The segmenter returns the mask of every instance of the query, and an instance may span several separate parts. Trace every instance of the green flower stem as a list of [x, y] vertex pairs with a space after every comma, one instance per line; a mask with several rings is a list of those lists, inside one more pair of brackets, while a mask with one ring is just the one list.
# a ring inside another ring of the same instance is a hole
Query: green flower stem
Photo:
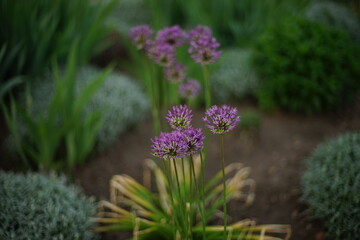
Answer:
[[174, 167], [175, 174], [178, 191], [179, 197], [180, 202], [182, 206], [179, 208], [184, 211], [180, 211], [183, 213], [182, 218], [182, 222], [184, 225], [185, 236], [188, 232], [188, 227], [186, 215], [187, 211], [186, 210], [186, 204], [182, 195], [181, 192], [179, 179], [177, 166], [176, 163], [176, 159], [174, 158], [172, 158]]
[[[170, 196], [171, 202], [171, 208], [174, 212], [175, 210], [175, 204], [172, 192], [172, 182], [170, 178], [170, 171], [167, 164], [166, 163], [165, 159], [162, 158], [162, 161], [166, 177], [168, 182], [168, 192]], [[178, 219], [177, 218], [177, 214], [176, 214], [173, 212], [169, 214], [173, 215], [172, 216], [173, 222], [175, 226], [175, 228], [173, 232], [174, 239], [176, 239], [176, 232], [179, 227]]]
[[151, 106], [153, 122], [153, 133], [155, 136], [160, 134], [161, 130], [160, 120], [159, 111], [157, 100], [158, 91], [157, 90], [156, 84], [154, 80], [154, 72], [152, 66], [149, 66], [149, 61], [146, 55], [143, 56], [144, 62], [144, 67], [146, 70], [145, 86], [147, 91], [147, 93], [152, 102]]
[[205, 95], [205, 104], [206, 108], [210, 108], [211, 106], [211, 93], [210, 82], [208, 70], [205, 64], [202, 66], [204, 79]]
[[[190, 188], [189, 199], [190, 197], [189, 201], [190, 203], [189, 216], [190, 214], [189, 220], [190, 232], [191, 240], [192, 238], [192, 207], [191, 205], [193, 200], [192, 195], [193, 191], [192, 184], [191, 167], [191, 162], [189, 165], [190, 169]], [[190, 163], [192, 160], [192, 159], [190, 156]]]
[[[200, 193], [200, 198], [196, 198], [197, 205], [199, 208], [202, 224], [203, 235], [203, 239], [205, 239], [205, 215], [203, 210], [203, 206], [201, 192]], [[195, 187], [196, 189], [195, 188], [196, 193], [199, 193], [199, 186], [196, 177], [195, 169], [193, 159], [193, 155], [190, 155], [190, 177], [192, 173], [193, 174]], [[196, 216], [195, 214], [195, 218], [196, 220]]]
[[223, 134], [220, 134], [220, 143], [221, 155], [222, 173], [223, 191], [223, 203], [224, 221], [224, 238], [222, 239], [226, 239], [227, 231], [227, 216], [226, 191], [226, 186], [225, 171], [225, 167], [224, 150], [224, 139]]

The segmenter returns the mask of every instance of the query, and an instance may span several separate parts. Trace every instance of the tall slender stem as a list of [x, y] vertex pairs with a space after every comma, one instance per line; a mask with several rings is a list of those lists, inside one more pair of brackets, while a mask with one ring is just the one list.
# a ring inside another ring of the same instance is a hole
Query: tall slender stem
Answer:
[[185, 203], [181, 193], [179, 178], [178, 173], [176, 162], [176, 160], [175, 158], [171, 159], [173, 160], [174, 169], [176, 178], [177, 185], [179, 197], [179, 199], [182, 205], [184, 211], [183, 212], [183, 221], [185, 233], [186, 235], [188, 232], [188, 226], [186, 222], [187, 221], [186, 214], [186, 203]]
[[151, 107], [153, 120], [153, 131], [154, 135], [158, 135], [161, 131], [160, 118], [159, 113], [159, 109], [158, 104], [156, 99], [158, 94], [157, 87], [155, 86], [154, 79], [154, 72], [152, 66], [148, 66], [150, 65], [149, 59], [148, 61], [147, 56], [143, 56], [144, 61], [144, 65], [146, 70], [146, 74], [149, 74], [149, 76], [146, 76], [145, 81], [145, 86], [150, 99], [151, 99], [152, 105]]
[[227, 229], [227, 216], [226, 191], [226, 187], [225, 170], [225, 166], [224, 149], [224, 139], [223, 134], [220, 134], [220, 143], [221, 155], [222, 173], [223, 191], [223, 203], [224, 221], [224, 239], [226, 239]]
[[205, 64], [202, 66], [204, 79], [205, 91], [205, 104], [206, 108], [210, 108], [211, 106], [211, 91], [209, 75], [208, 70]]
[[[205, 239], [205, 216], [204, 212], [202, 208], [203, 206], [201, 198], [200, 200], [202, 193], [201, 195], [201, 191], [200, 194], [200, 198], [196, 198], [196, 203], [199, 208], [201, 218], [203, 235], [203, 239]], [[190, 155], [190, 174], [193, 174], [195, 189], [196, 193], [198, 193], [199, 191], [199, 186], [198, 184], [196, 175], [195, 170], [193, 159], [193, 157], [194, 156]]]
[[205, 195], [204, 191], [205, 183], [205, 169], [202, 152], [200, 150], [200, 155], [201, 173], [201, 188], [200, 192], [201, 196], [200, 195], [201, 200], [201, 204], [202, 220], [202, 224], [203, 240], [205, 240], [205, 229], [207, 218], [206, 220], [205, 211]]
[[[172, 207], [170, 208], [174, 211], [175, 211], [175, 205], [172, 192], [172, 187], [170, 186], [172, 183], [171, 179], [170, 178], [170, 172], [164, 159], [162, 157], [162, 161], [164, 169], [166, 173], [166, 175], [165, 173], [168, 183], [168, 192], [170, 196], [171, 202]], [[179, 226], [177, 218], [177, 214], [175, 214], [175, 212], [173, 212], [169, 214], [172, 215], [173, 221], [175, 225], [175, 231], [173, 233], [174, 239], [176, 239], [176, 230], [177, 230]]]

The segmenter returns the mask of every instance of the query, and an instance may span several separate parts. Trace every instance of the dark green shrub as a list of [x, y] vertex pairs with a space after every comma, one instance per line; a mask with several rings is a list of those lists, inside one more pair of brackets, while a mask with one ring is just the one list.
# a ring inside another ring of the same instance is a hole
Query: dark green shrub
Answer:
[[320, 218], [324, 221], [329, 239], [344, 240], [353, 240], [360, 235], [360, 139], [360, 133], [349, 133], [320, 145], [307, 161], [307, 169], [304, 174], [302, 179], [303, 191], [303, 199], [310, 207], [309, 211], [313, 217]]
[[0, 239], [13, 240], [38, 240], [42, 239], [55, 240], [85, 240], [96, 239], [96, 235], [91, 230], [93, 223], [90, 218], [96, 215], [96, 208], [93, 200], [82, 195], [78, 189], [73, 186], [67, 186], [66, 178], [60, 178], [53, 176], [48, 177], [40, 174], [29, 173], [25, 175], [21, 174], [7, 173], [0, 170]]
[[328, 110], [338, 109], [346, 103], [354, 99], [354, 96], [359, 89], [360, 66], [358, 63], [360, 55], [359, 47], [350, 38], [346, 33], [334, 29], [321, 24], [298, 18], [292, 18], [280, 23], [272, 26], [267, 29], [254, 47], [253, 62], [262, 80], [262, 87], [259, 91], [258, 96], [260, 105], [264, 107], [270, 107], [277, 105], [296, 112], [302, 112], [310, 114]]
[[0, 20], [1, 24], [0, 33], [0, 94], [4, 94], [16, 82], [14, 78], [19, 75], [37, 75], [43, 72], [50, 64], [53, 57], [60, 61], [65, 60], [69, 52], [70, 47], [76, 38], [82, 43], [79, 47], [78, 58], [82, 63], [87, 61], [92, 54], [99, 50], [99, 43], [109, 30], [105, 25], [105, 19], [110, 12], [114, 5], [115, 1], [64, 0], [30, 0], [24, 1], [14, 0], [10, 1], [6, 0], [0, 0]]

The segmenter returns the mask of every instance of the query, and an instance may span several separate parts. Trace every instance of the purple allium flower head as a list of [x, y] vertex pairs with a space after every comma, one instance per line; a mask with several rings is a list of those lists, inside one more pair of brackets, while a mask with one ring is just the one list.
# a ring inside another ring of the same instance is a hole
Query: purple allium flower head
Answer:
[[132, 41], [138, 49], [144, 49], [148, 40], [152, 37], [153, 33], [153, 32], [149, 26], [147, 25], [141, 25], [131, 28], [129, 36], [130, 37]]
[[175, 63], [165, 68], [164, 71], [165, 78], [171, 82], [176, 83], [180, 82], [186, 78], [186, 73], [187, 67], [180, 63]]
[[207, 27], [199, 25], [194, 29], [189, 32], [189, 37], [190, 45], [189, 52], [196, 63], [203, 65], [216, 62], [222, 52], [217, 49], [220, 45], [212, 35], [211, 30]]
[[160, 42], [164, 44], [168, 44], [174, 47], [178, 47], [184, 44], [187, 38], [186, 32], [185, 32], [177, 25], [171, 27], [165, 28], [157, 33], [156, 40], [158, 42]]
[[180, 158], [185, 157], [188, 153], [187, 154], [188, 149], [188, 145], [186, 139], [185, 140], [185, 135], [178, 131], [171, 131], [173, 132], [165, 133], [161, 133], [160, 136], [156, 137], [153, 139], [151, 139], [152, 143], [151, 150], [152, 148], [152, 154], [157, 157], [166, 159], [175, 158]]
[[206, 26], [200, 25], [197, 26], [197, 27], [189, 31], [188, 35], [188, 39], [191, 41], [196, 41], [200, 38], [205, 35], [206, 36], [212, 36], [212, 32], [210, 28]]
[[195, 80], [191, 79], [190, 79], [185, 83], [181, 84], [179, 87], [179, 92], [182, 97], [187, 98], [194, 98], [198, 96], [200, 92], [201, 86], [199, 82]]
[[213, 133], [217, 134], [221, 134], [226, 133], [234, 129], [236, 125], [240, 120], [240, 116], [237, 115], [237, 110], [235, 107], [231, 107], [226, 105], [219, 107], [215, 105], [208, 109], [205, 113], [205, 117], [202, 119], [208, 124], [206, 125]]
[[184, 129], [188, 126], [189, 126], [191, 121], [193, 117], [192, 112], [191, 108], [190, 110], [186, 105], [181, 105], [178, 107], [179, 106], [174, 106], [173, 105], [172, 110], [169, 110], [166, 118], [167, 119], [170, 126], [174, 129]]
[[200, 150], [201, 150], [204, 145], [203, 140], [204, 142], [205, 137], [201, 129], [194, 129], [193, 127], [189, 126], [183, 130], [182, 133], [184, 134], [187, 144], [188, 147], [187, 152], [190, 155], [195, 154]]
[[175, 61], [176, 54], [175, 52], [175, 48], [171, 45], [158, 42], [155, 41], [148, 44], [147, 48], [147, 52], [150, 58], [151, 58], [158, 64], [165, 67], [172, 65]]

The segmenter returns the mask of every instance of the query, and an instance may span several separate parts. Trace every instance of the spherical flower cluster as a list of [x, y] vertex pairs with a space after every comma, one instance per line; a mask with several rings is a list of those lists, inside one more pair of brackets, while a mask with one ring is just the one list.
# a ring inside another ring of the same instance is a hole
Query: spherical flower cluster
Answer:
[[192, 155], [197, 153], [198, 152], [203, 148], [204, 144], [203, 142], [205, 138], [201, 129], [194, 129], [193, 127], [189, 126], [182, 132], [184, 134], [186, 142], [188, 147], [187, 152], [188, 155]]
[[155, 41], [150, 43], [148, 49], [147, 47], [148, 56], [151, 58], [158, 64], [165, 67], [171, 66], [175, 62], [176, 54], [174, 47], [170, 45]]
[[190, 79], [185, 83], [181, 84], [179, 87], [179, 92], [182, 97], [192, 99], [190, 98], [194, 98], [198, 96], [200, 92], [201, 86], [199, 82], [195, 80], [191, 79]]
[[187, 67], [183, 65], [180, 63], [175, 63], [165, 68], [164, 71], [165, 78], [171, 82], [176, 83], [183, 81], [186, 77], [186, 75]]
[[206, 126], [214, 133], [217, 134], [221, 134], [226, 133], [232, 130], [236, 127], [236, 125], [240, 120], [240, 116], [237, 115], [237, 110], [236, 108], [225, 105], [219, 107], [215, 105], [206, 111], [205, 116], [203, 119], [207, 124]]
[[165, 28], [157, 33], [156, 41], [161, 43], [163, 44], [167, 44], [171, 46], [176, 47], [182, 46], [185, 42], [187, 37], [185, 32], [177, 25], [171, 27]]
[[194, 129], [190, 124], [192, 117], [192, 111], [185, 105], [179, 107], [175, 106], [169, 112], [167, 118], [171, 127], [176, 129], [171, 132], [167, 133], [161, 133], [160, 136], [151, 139], [152, 143], [152, 154], [157, 157], [167, 159], [181, 158], [198, 153], [202, 149], [204, 145], [204, 141], [205, 137], [201, 129]]
[[129, 36], [132, 41], [139, 50], [141, 49], [145, 49], [147, 42], [150, 41], [151, 38], [153, 34], [153, 32], [149, 26], [147, 25], [138, 25], [140, 26], [133, 27], [130, 31], [130, 32]]
[[196, 63], [203, 65], [216, 62], [222, 52], [217, 49], [220, 45], [212, 35], [211, 30], [207, 27], [199, 25], [194, 29], [189, 32], [189, 37], [190, 45], [189, 52]]
[[174, 106], [171, 108], [173, 109], [168, 111], [168, 114], [166, 118], [167, 119], [170, 126], [174, 129], [184, 129], [189, 126], [191, 121], [192, 121], [193, 116], [192, 114], [192, 110], [190, 109], [185, 105], [181, 105], [178, 107], [179, 106]]
[[181, 158], [186, 156], [188, 151], [188, 147], [184, 134], [178, 131], [171, 131], [173, 132], [165, 133], [161, 133], [159, 137], [155, 137], [154, 139], [151, 139], [152, 143], [152, 154], [157, 157], [166, 159], [173, 158]]

